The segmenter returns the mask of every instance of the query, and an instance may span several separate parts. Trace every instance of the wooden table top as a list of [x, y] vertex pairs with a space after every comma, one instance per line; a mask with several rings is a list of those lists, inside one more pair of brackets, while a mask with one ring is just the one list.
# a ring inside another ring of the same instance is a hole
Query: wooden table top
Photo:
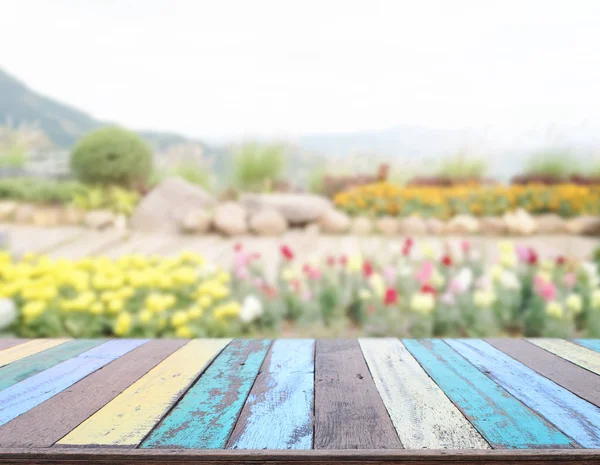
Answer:
[[390, 338], [349, 340], [280, 339], [272, 340], [211, 339], [183, 340], [136, 340], [0, 339], [0, 463], [61, 463], [75, 461], [90, 463], [281, 463], [307, 464], [360, 463], [530, 463], [600, 463], [600, 340], [520, 339], [495, 339], [403, 340]]

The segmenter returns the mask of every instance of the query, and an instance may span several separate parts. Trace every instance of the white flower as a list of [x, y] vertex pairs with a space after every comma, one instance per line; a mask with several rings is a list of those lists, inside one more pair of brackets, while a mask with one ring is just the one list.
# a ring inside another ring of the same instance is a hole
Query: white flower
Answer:
[[600, 279], [598, 275], [598, 270], [595, 263], [591, 262], [584, 262], [581, 266], [587, 276], [590, 287], [597, 288], [600, 283]]
[[261, 316], [264, 311], [262, 303], [255, 295], [249, 295], [244, 299], [242, 307], [240, 311], [240, 320], [245, 323], [249, 323], [255, 320]]
[[516, 274], [508, 270], [504, 270], [500, 277], [500, 282], [504, 288], [513, 290], [517, 290], [521, 288], [521, 284]]
[[382, 276], [378, 273], [374, 273], [369, 279], [369, 283], [375, 294], [376, 295], [380, 297], [385, 293], [385, 288], [386, 288], [384, 280]]
[[577, 294], [572, 293], [567, 297], [565, 301], [567, 308], [575, 314], [580, 314], [583, 309], [583, 301], [581, 296]]
[[445, 285], [445, 281], [446, 281], [444, 276], [436, 269], [435, 269], [431, 277], [431, 283], [434, 287], [438, 289]]
[[473, 282], [473, 272], [470, 268], [464, 267], [459, 272], [454, 279], [457, 284], [458, 284], [460, 292], [466, 292], [471, 286]]
[[11, 325], [16, 318], [17, 315], [16, 308], [14, 303], [11, 299], [3, 298], [0, 301], [0, 330], [4, 329]]
[[483, 290], [476, 290], [473, 294], [473, 302], [477, 307], [482, 308], [487, 308], [491, 307], [494, 302], [495, 302], [496, 298], [495, 294], [491, 291]]

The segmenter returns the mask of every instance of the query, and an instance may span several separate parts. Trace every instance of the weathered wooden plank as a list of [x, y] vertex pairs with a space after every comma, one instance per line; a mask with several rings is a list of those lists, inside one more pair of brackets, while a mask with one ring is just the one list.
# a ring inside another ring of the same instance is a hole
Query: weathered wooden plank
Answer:
[[86, 352], [16, 384], [0, 392], [0, 425], [4, 425], [13, 419], [56, 395], [74, 384], [81, 379], [115, 359], [146, 342], [146, 340], [119, 340], [108, 342]]
[[600, 409], [546, 378], [483, 341], [477, 340], [459, 339], [461, 340], [446, 340], [447, 343], [469, 361], [529, 407], [541, 415], [581, 445], [588, 448], [600, 447]]
[[0, 367], [7, 365], [16, 361], [43, 351], [67, 342], [69, 339], [64, 338], [62, 339], [35, 339], [0, 351]]
[[597, 352], [600, 352], [600, 340], [598, 339], [576, 339], [575, 342], [589, 349], [593, 350]]
[[315, 426], [314, 449], [400, 449], [402, 445], [368, 369], [357, 340], [318, 340], [316, 344], [315, 367]]
[[99, 339], [93, 340], [87, 340], [86, 339], [70, 341], [17, 361], [7, 366], [0, 368], [0, 390], [5, 389], [23, 380], [76, 356], [105, 342], [107, 342]]
[[359, 339], [361, 348], [376, 385], [403, 445], [408, 449], [485, 449], [490, 447], [463, 415], [449, 400], [442, 391], [431, 379], [399, 340], [391, 338], [383, 339]]
[[180, 448], [219, 449], [224, 448], [265, 357], [271, 341], [235, 340], [220, 354], [197, 382], [193, 385], [176, 406], [142, 444], [141, 448]]
[[313, 431], [314, 373], [314, 340], [300, 339], [282, 339], [274, 342], [264, 363], [263, 368], [257, 378], [228, 443], [227, 447], [233, 449], [308, 449], [312, 448]]
[[528, 339], [528, 341], [540, 347], [590, 371], [600, 375], [600, 353], [562, 339], [544, 339]]
[[413, 340], [404, 340], [404, 345], [436, 383], [491, 445], [495, 448], [514, 448], [518, 449], [574, 447], [573, 441], [560, 432], [552, 425], [525, 406], [501, 387], [478, 370], [442, 341], [438, 340], [417, 341]]
[[201, 372], [228, 343], [230, 339], [204, 339], [193, 340], [179, 349], [137, 381], [57, 443], [61, 445], [97, 445], [134, 447], [138, 445]]
[[567, 389], [582, 398], [600, 407], [600, 377], [593, 373], [524, 340], [516, 339], [485, 339], [488, 343], [547, 378]]
[[140, 346], [96, 371], [59, 394], [0, 427], [0, 447], [49, 447], [63, 437], [106, 404], [176, 350], [185, 344], [185, 340], [153, 340]]
[[13, 347], [23, 343], [28, 342], [28, 339], [12, 338], [0, 338], [0, 350], [1, 350]]

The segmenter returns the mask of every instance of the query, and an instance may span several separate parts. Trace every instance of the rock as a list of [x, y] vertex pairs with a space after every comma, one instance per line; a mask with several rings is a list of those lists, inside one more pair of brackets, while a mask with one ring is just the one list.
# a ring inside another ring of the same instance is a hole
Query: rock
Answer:
[[178, 177], [171, 177], [162, 182], [147, 195], [141, 201], [136, 208], [130, 223], [133, 230], [148, 232], [157, 232], [173, 234], [179, 232], [182, 219], [189, 211], [197, 209], [209, 209], [216, 203], [213, 196], [199, 186], [190, 183]]
[[4, 221], [11, 220], [15, 214], [18, 206], [17, 202], [13, 201], [4, 201], [0, 203], [0, 221]]
[[212, 221], [212, 215], [204, 209], [200, 208], [196, 208], [187, 212], [180, 220], [180, 231], [189, 234], [206, 234], [210, 229]]
[[424, 235], [428, 233], [428, 228], [425, 220], [421, 218], [414, 216], [409, 217], [405, 218], [400, 221], [400, 226], [399, 231], [404, 235], [410, 236], [417, 235]]
[[28, 204], [21, 204], [17, 206], [17, 207], [14, 213], [14, 218], [15, 222], [24, 224], [25, 223], [30, 223], [33, 221], [33, 217], [35, 212], [35, 206]]
[[375, 220], [374, 225], [376, 231], [386, 236], [394, 236], [398, 234], [400, 226], [400, 223], [398, 219], [393, 217], [388, 216], [384, 216], [379, 218]]
[[239, 203], [233, 202], [223, 202], [225, 203], [218, 204], [214, 211], [213, 218], [213, 224], [218, 231], [226, 235], [231, 236], [241, 235], [247, 233], [246, 211]]
[[251, 216], [249, 222], [250, 229], [257, 234], [261, 236], [278, 236], [283, 234], [288, 228], [288, 224], [285, 218], [277, 210], [271, 209], [263, 210], [256, 213]]
[[587, 235], [596, 235], [600, 234], [600, 217], [586, 215], [574, 218], [566, 222], [566, 227], [567, 231], [572, 234]]
[[370, 235], [373, 231], [373, 223], [369, 218], [365, 217], [355, 217], [351, 223], [350, 231], [351, 233], [360, 236]]
[[479, 224], [480, 228], [480, 232], [482, 235], [497, 236], [505, 235], [507, 232], [507, 227], [502, 217], [493, 217], [484, 217], [480, 219]]
[[95, 229], [104, 229], [113, 225], [115, 221], [115, 214], [108, 210], [93, 210], [87, 212], [84, 216], [84, 224], [89, 227]]
[[78, 225], [83, 223], [85, 215], [85, 211], [77, 207], [71, 206], [62, 209], [61, 214], [61, 223], [69, 225]]
[[523, 235], [530, 235], [536, 232], [537, 224], [533, 217], [527, 212], [521, 208], [514, 212], [507, 212], [503, 217], [504, 222], [510, 234]]
[[312, 222], [317, 222], [324, 213], [332, 208], [331, 202], [324, 197], [310, 194], [289, 194], [245, 194], [241, 196], [241, 203], [251, 215], [259, 211], [271, 209], [277, 210], [287, 221], [288, 223], [293, 225], [304, 224]]
[[545, 215], [540, 215], [535, 218], [536, 223], [536, 227], [537, 233], [542, 234], [558, 234], [566, 232], [566, 222], [563, 218], [556, 214], [543, 214]]
[[476, 234], [479, 230], [479, 221], [474, 217], [470, 215], [465, 214], [461, 214], [454, 217], [447, 223], [446, 228], [446, 232], [450, 234]]
[[304, 232], [306, 235], [311, 236], [318, 236], [321, 232], [321, 227], [316, 223], [311, 223], [305, 227]]
[[429, 218], [424, 221], [427, 227], [427, 233], [433, 235], [440, 235], [444, 234], [446, 226], [445, 222], [436, 218]]
[[350, 228], [351, 221], [348, 215], [336, 209], [328, 209], [323, 213], [319, 219], [318, 225], [323, 233], [330, 234], [343, 234]]
[[115, 217], [113, 224], [114, 229], [118, 230], [119, 231], [127, 231], [128, 227], [128, 221], [127, 217], [123, 214], [120, 214]]
[[33, 225], [40, 227], [51, 227], [58, 226], [61, 222], [61, 211], [59, 208], [47, 207], [41, 207], [36, 209], [35, 208], [31, 221]]

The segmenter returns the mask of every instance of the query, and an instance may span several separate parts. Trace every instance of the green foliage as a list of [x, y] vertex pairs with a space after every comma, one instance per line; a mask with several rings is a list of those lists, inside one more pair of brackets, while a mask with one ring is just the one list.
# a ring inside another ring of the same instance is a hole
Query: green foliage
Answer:
[[16, 168], [20, 168], [24, 167], [27, 161], [27, 156], [25, 150], [19, 147], [15, 147], [10, 150], [0, 153], [0, 167]]
[[247, 142], [238, 147], [235, 151], [234, 179], [237, 186], [242, 189], [253, 191], [269, 191], [273, 183], [281, 174], [285, 166], [286, 152], [285, 146], [280, 144], [262, 144], [255, 142]]
[[171, 170], [171, 174], [182, 178], [193, 184], [198, 185], [208, 190], [212, 190], [213, 186], [213, 179], [209, 170], [198, 162], [187, 161], [179, 164]]
[[571, 151], [567, 149], [552, 148], [533, 153], [528, 162], [525, 171], [526, 175], [535, 176], [541, 176], [559, 179], [564, 179], [571, 175], [579, 172], [580, 168]]
[[114, 212], [127, 215], [131, 215], [140, 199], [139, 193], [116, 186], [111, 186], [107, 188], [97, 186], [85, 189], [73, 197], [72, 204], [85, 210], [108, 209]]
[[60, 182], [37, 179], [19, 178], [12, 178], [0, 180], [0, 199], [7, 200], [14, 200], [33, 203], [46, 204], [65, 204], [71, 202], [78, 193], [85, 191], [85, 186], [77, 182]]
[[308, 187], [309, 191], [315, 194], [323, 194], [324, 190], [324, 184], [325, 172], [323, 168], [316, 168], [311, 171], [309, 175], [308, 182]]
[[480, 179], [487, 173], [488, 167], [484, 159], [469, 156], [464, 152], [461, 151], [454, 155], [443, 160], [438, 171], [438, 175], [454, 179]]
[[74, 148], [71, 159], [71, 167], [74, 173], [81, 182], [93, 184], [116, 185], [131, 187], [137, 185], [145, 185], [152, 171], [152, 154], [150, 149], [136, 133], [117, 127], [107, 127], [92, 132], [83, 137]]

